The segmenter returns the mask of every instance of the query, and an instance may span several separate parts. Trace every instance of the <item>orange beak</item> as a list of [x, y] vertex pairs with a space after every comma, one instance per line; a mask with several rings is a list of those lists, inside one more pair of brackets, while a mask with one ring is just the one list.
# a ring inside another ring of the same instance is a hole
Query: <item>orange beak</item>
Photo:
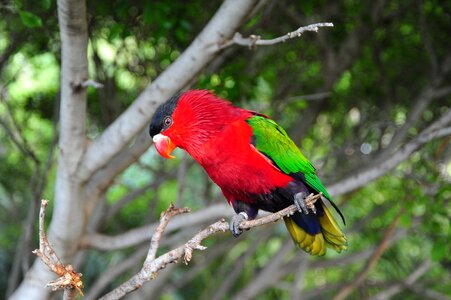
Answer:
[[176, 145], [172, 142], [170, 138], [166, 136], [161, 134], [158, 134], [153, 137], [153, 141], [155, 145], [155, 147], [159, 154], [165, 158], [169, 158], [171, 159], [176, 157], [171, 155], [172, 151], [176, 148]]

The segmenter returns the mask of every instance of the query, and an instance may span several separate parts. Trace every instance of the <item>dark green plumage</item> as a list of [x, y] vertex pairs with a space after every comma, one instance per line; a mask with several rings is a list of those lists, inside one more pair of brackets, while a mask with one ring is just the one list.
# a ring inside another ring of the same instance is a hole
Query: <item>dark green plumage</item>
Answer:
[[[322, 192], [324, 196], [328, 200], [341, 216], [344, 223], [344, 217], [332, 201], [328, 192], [315, 173], [315, 169], [311, 162], [306, 158], [287, 134], [284, 129], [272, 120], [260, 114], [256, 114], [246, 120], [253, 130], [252, 143], [257, 150], [271, 160], [274, 166], [284, 173], [293, 178], [292, 184], [297, 187], [307, 185], [310, 192]], [[296, 245], [308, 252], [314, 255], [324, 255], [326, 252], [326, 246], [330, 247], [339, 252], [347, 248], [347, 241], [345, 236], [327, 207], [321, 199], [314, 205], [318, 212], [315, 214], [304, 214], [297, 212], [292, 216], [284, 218], [285, 223]], [[292, 199], [300, 190], [290, 192], [288, 199]], [[283, 190], [290, 191], [290, 183]]]
[[318, 192], [322, 192], [325, 197], [331, 202], [331, 198], [328, 192], [315, 173], [315, 168], [307, 158], [302, 153], [295, 144], [289, 137], [283, 128], [270, 119], [260, 115], [256, 115], [247, 120], [248, 124], [252, 127], [254, 138], [255, 147], [273, 161], [274, 163], [280, 170], [289, 175], [293, 175], [297, 174], [297, 177], [303, 178], [303, 181], [313, 189]]

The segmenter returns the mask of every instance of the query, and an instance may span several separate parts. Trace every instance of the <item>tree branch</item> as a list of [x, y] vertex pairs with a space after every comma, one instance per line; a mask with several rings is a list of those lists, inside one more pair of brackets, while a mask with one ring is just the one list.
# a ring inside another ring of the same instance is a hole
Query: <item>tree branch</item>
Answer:
[[142, 260], [146, 255], [149, 249], [144, 245], [134, 250], [133, 254], [122, 260], [116, 265], [108, 267], [98, 278], [96, 278], [95, 282], [91, 284], [90, 288], [87, 292], [84, 300], [92, 300], [97, 299], [99, 294], [106, 288], [106, 286], [119, 277], [124, 272], [128, 270], [137, 266]]
[[[239, 228], [245, 230], [255, 227], [271, 223], [277, 222], [284, 217], [293, 215], [297, 210], [296, 206], [293, 204], [277, 212], [268, 215], [264, 217], [248, 221], [242, 222]], [[314, 203], [322, 197], [322, 192], [318, 194], [310, 194], [305, 200], [306, 203]]]
[[87, 181], [93, 173], [103, 167], [128, 144], [131, 139], [144, 129], [156, 108], [167, 99], [183, 87], [211, 61], [219, 51], [218, 44], [232, 35], [247, 16], [257, 2], [256, 0], [243, 0], [239, 1], [227, 0], [221, 6], [209, 23], [177, 60], [173, 63], [155, 80], [144, 90], [127, 110], [123, 113], [105, 130], [101, 136], [92, 142], [87, 150], [84, 161], [80, 167], [78, 174], [83, 181]]
[[451, 109], [440, 118], [431, 124], [413, 139], [408, 142], [389, 158], [377, 166], [365, 170], [350, 176], [346, 179], [329, 186], [328, 190], [332, 196], [346, 193], [356, 189], [382, 176], [399, 165], [402, 162], [409, 158], [412, 153], [420, 148], [422, 145], [435, 139], [447, 136], [451, 134], [451, 128], [446, 126], [451, 122]]
[[[132, 229], [127, 232], [114, 236], [110, 236], [98, 233], [93, 233], [84, 237], [81, 243], [81, 247], [90, 247], [102, 250], [111, 250], [120, 249], [138, 244], [150, 238], [149, 233], [155, 230], [158, 224], [152, 224]], [[192, 226], [216, 219], [217, 218], [226, 217], [230, 215], [227, 204], [217, 204], [195, 212], [191, 214], [178, 217], [168, 225], [167, 231], [171, 232], [187, 226]], [[296, 210], [296, 206], [293, 205], [273, 214], [268, 215], [263, 218], [253, 220], [244, 222], [241, 224], [240, 228], [244, 230], [254, 227], [278, 221], [280, 219], [285, 216], [293, 214]], [[321, 196], [323, 194], [317, 194], [315, 195], [311, 195], [306, 199], [313, 202], [317, 201]]]
[[263, 270], [261, 270], [254, 280], [233, 296], [232, 300], [249, 299], [254, 299], [258, 297], [256, 297], [263, 288], [263, 287], [267, 286], [268, 281], [274, 282], [279, 279], [282, 275], [280, 266], [284, 263], [289, 252], [294, 249], [294, 244], [290, 242], [286, 242], [282, 244], [281, 249], [276, 252], [268, 264]]
[[[93, 248], [101, 250], [114, 250], [132, 246], [143, 242], [151, 238], [149, 232], [153, 232], [157, 228], [158, 224], [147, 224], [149, 225], [142, 226], [114, 236], [110, 236], [98, 233], [93, 233], [84, 237], [81, 243], [81, 247]], [[185, 215], [175, 217], [173, 221], [167, 227], [166, 232], [172, 232], [182, 228], [195, 226], [206, 222], [210, 222], [216, 219], [226, 217], [231, 214], [226, 203], [213, 205], [201, 210]]]
[[[212, 235], [218, 232], [225, 232], [229, 230], [229, 224], [223, 219], [212, 224], [201, 231], [183, 245], [156, 258], [156, 252], [158, 249], [163, 233], [172, 217], [179, 214], [189, 212], [187, 208], [181, 209], [177, 209], [171, 204], [167, 211], [163, 212], [160, 218], [160, 222], [155, 232], [152, 237], [148, 253], [142, 268], [138, 273], [115, 289], [100, 299], [105, 300], [119, 299], [131, 292], [139, 288], [146, 282], [155, 278], [160, 270], [164, 269], [169, 264], [179, 262], [182, 258], [185, 264], [192, 260], [193, 250], [204, 250], [208, 248], [200, 244], [202, 241]], [[247, 229], [275, 222], [285, 217], [293, 214], [297, 209], [294, 204], [280, 211], [258, 219], [243, 222], [240, 227], [242, 229]], [[322, 195], [321, 193], [316, 195], [311, 194], [306, 199], [306, 201], [313, 203], [319, 199]]]
[[160, 218], [160, 222], [153, 235], [151, 241], [151, 245], [146, 258], [145, 264], [149, 264], [151, 261], [155, 260], [157, 250], [158, 250], [162, 236], [170, 220], [175, 216], [180, 214], [187, 213], [190, 211], [188, 208], [180, 208], [176, 209], [171, 202], [169, 209], [161, 214]]
[[47, 200], [41, 200], [41, 207], [39, 215], [39, 249], [34, 250], [33, 253], [37, 255], [41, 259], [44, 264], [48, 266], [50, 270], [59, 276], [58, 279], [47, 283], [46, 286], [51, 288], [55, 291], [60, 289], [64, 289], [64, 299], [75, 299], [78, 291], [83, 296], [82, 288], [84, 287], [81, 279], [82, 274], [75, 271], [71, 265], [63, 265], [52, 247], [48, 241], [45, 231], [45, 213], [48, 202]]
[[392, 237], [395, 232], [396, 227], [402, 214], [404, 213], [405, 209], [401, 208], [397, 215], [391, 223], [387, 230], [385, 232], [382, 240], [379, 245], [375, 250], [370, 258], [367, 262], [365, 266], [352, 282], [343, 287], [334, 298], [334, 300], [342, 300], [348, 297], [363, 281], [367, 276], [371, 269], [375, 267], [382, 254], [389, 245], [390, 238]]
[[370, 298], [372, 300], [379, 300], [388, 299], [399, 293], [406, 288], [414, 288], [414, 283], [423, 275], [429, 270], [432, 265], [431, 261], [427, 259], [421, 264], [403, 281], [399, 283], [394, 284], [384, 289], [384, 290]]
[[279, 43], [285, 42], [290, 39], [301, 37], [303, 33], [308, 31], [313, 32], [318, 32], [320, 27], [334, 27], [333, 23], [327, 22], [317, 23], [306, 26], [301, 27], [294, 31], [288, 33], [282, 36], [272, 39], [266, 40], [257, 35], [251, 35], [245, 39], [240, 33], [236, 32], [232, 39], [227, 41], [220, 46], [220, 50], [230, 46], [234, 44], [242, 46], [248, 46], [249, 48], [253, 48], [257, 46], [264, 46], [273, 45]]

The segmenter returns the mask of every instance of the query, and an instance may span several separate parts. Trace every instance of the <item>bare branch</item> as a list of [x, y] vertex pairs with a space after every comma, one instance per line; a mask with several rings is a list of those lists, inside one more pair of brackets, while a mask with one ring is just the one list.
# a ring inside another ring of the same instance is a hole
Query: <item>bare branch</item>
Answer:
[[[102, 250], [113, 250], [133, 246], [150, 239], [149, 232], [153, 232], [158, 225], [156, 224], [152, 224], [132, 229], [127, 232], [114, 236], [110, 236], [98, 233], [92, 233], [84, 237], [81, 243], [81, 247], [90, 247]], [[187, 226], [192, 226], [211, 221], [215, 219], [230, 216], [227, 204], [217, 204], [195, 212], [191, 214], [177, 217], [175, 220], [168, 225], [167, 231], [171, 232]], [[295, 206], [292, 205], [276, 213], [268, 215], [269, 218], [264, 218], [243, 222], [240, 227], [243, 229], [248, 229], [253, 227], [275, 222], [287, 215], [293, 214], [296, 210]], [[310, 201], [315, 202], [320, 196], [320, 194], [308, 196]]]
[[[416, 268], [403, 282], [394, 284], [385, 289], [379, 293], [370, 298], [372, 300], [377, 300], [388, 299], [399, 293], [406, 288], [414, 288], [414, 283], [423, 275], [429, 270], [432, 265], [431, 260], [426, 260]], [[441, 299], [446, 299], [445, 297]]]
[[222, 270], [218, 271], [219, 276], [223, 275], [223, 279], [220, 286], [214, 290], [214, 294], [211, 296], [207, 294], [207, 295], [200, 297], [203, 299], [220, 300], [225, 298], [230, 292], [230, 290], [243, 273], [246, 266], [246, 262], [252, 257], [262, 244], [266, 243], [268, 239], [271, 235], [273, 231], [266, 230], [263, 234], [259, 235], [258, 239], [252, 243], [249, 247], [231, 266], [225, 265], [221, 266]]
[[246, 18], [257, 2], [256, 0], [248, 0], [234, 1], [228, 0], [223, 3], [209, 23], [205, 26], [203, 30], [177, 60], [173, 63], [155, 80], [144, 90], [127, 110], [123, 113], [94, 141], [90, 145], [87, 150], [82, 163], [77, 174], [81, 180], [86, 181], [98, 170], [103, 167], [124, 148], [129, 144], [130, 140], [143, 130], [156, 108], [160, 104], [178, 91], [188, 83], [218, 54], [218, 43], [225, 38], [231, 37], [238, 27]]
[[404, 213], [405, 209], [401, 208], [399, 212], [385, 232], [382, 240], [378, 247], [375, 250], [370, 258], [367, 262], [365, 266], [352, 282], [343, 287], [334, 298], [334, 300], [342, 300], [347, 298], [363, 281], [367, 276], [371, 269], [375, 267], [382, 254], [389, 245], [390, 238], [392, 237], [395, 232], [396, 227], [402, 214]]
[[242, 46], [248, 46], [249, 48], [253, 48], [256, 46], [266, 46], [284, 42], [290, 39], [296, 38], [300, 37], [303, 33], [308, 31], [313, 32], [318, 32], [320, 27], [334, 27], [333, 23], [327, 22], [322, 23], [317, 23], [301, 27], [294, 31], [288, 33], [282, 36], [272, 39], [267, 40], [261, 39], [261, 36], [255, 35], [251, 35], [245, 39], [240, 33], [236, 32], [232, 39], [227, 41], [220, 46], [220, 50], [230, 46], [234, 44]]
[[[412, 284], [406, 287], [416, 293], [419, 297], [421, 296], [427, 299], [438, 300], [451, 300], [451, 296], [441, 293], [435, 290], [415, 285], [416, 284]], [[420, 271], [425, 273], [429, 270], [424, 267], [424, 262], [418, 269], [411, 274], [411, 276], [416, 275], [417, 275]], [[414, 278], [415, 280], [419, 278], [419, 277], [424, 274], [419, 274], [418, 278]], [[408, 276], [410, 277], [408, 279], [412, 277]]]
[[451, 110], [450, 110], [437, 120], [431, 124], [413, 139], [408, 142], [395, 153], [385, 161], [378, 165], [360, 172], [329, 186], [328, 190], [332, 196], [339, 195], [352, 191], [382, 176], [399, 165], [402, 162], [409, 158], [411, 154], [425, 144], [435, 139], [447, 136], [451, 134], [451, 128], [446, 126], [451, 122]]
[[59, 276], [58, 279], [47, 283], [46, 286], [50, 287], [54, 290], [64, 289], [64, 299], [74, 299], [78, 291], [82, 296], [83, 283], [81, 279], [82, 274], [75, 271], [71, 265], [63, 265], [47, 239], [45, 231], [45, 213], [48, 202], [47, 200], [41, 200], [41, 207], [39, 217], [39, 249], [34, 250], [33, 253], [37, 255], [50, 270]]
[[[289, 206], [284, 209], [277, 212], [258, 219], [247, 221], [241, 223], [240, 228], [244, 230], [263, 225], [276, 222], [285, 217], [293, 215], [297, 210], [296, 206], [294, 204]], [[310, 194], [305, 200], [306, 203], [314, 203], [322, 197], [322, 192], [318, 194]]]
[[[278, 269], [274, 270], [271, 277], [264, 277], [264, 281], [260, 282], [258, 290], [256, 287], [252, 287], [253, 295], [257, 295], [270, 287], [280, 285], [280, 279], [285, 277], [288, 274], [290, 274], [299, 270], [299, 266], [304, 262], [304, 255], [296, 255], [293, 259], [286, 261], [283, 265], [279, 265]], [[325, 260], [314, 260], [310, 262], [309, 269], [322, 269], [332, 267], [336, 267], [345, 266], [363, 260], [369, 259], [378, 246], [374, 246], [359, 252], [350, 253], [336, 258]], [[410, 231], [415, 229], [421, 222], [421, 217], [414, 220], [412, 228], [408, 230], [404, 228], [397, 228], [394, 234], [388, 239], [389, 247], [406, 236]], [[303, 291], [302, 294], [303, 298], [317, 298], [318, 290], [314, 288], [314, 290]], [[341, 284], [333, 288], [333, 289], [341, 287]], [[242, 290], [247, 289], [247, 286]], [[250, 283], [251, 286], [254, 283]], [[312, 295], [313, 297], [307, 296]]]
[[111, 292], [101, 298], [99, 298], [104, 300], [119, 299], [125, 295], [141, 287], [146, 282], [154, 279], [159, 271], [165, 268], [169, 264], [178, 262], [182, 257], [187, 264], [191, 259], [193, 250], [203, 250], [207, 248], [201, 245], [200, 246], [201, 241], [213, 234], [220, 231], [224, 231], [228, 230], [228, 223], [223, 220], [220, 220], [200, 232], [191, 239], [185, 244], [160, 256], [153, 260], [146, 259], [142, 269], [138, 273]]
[[145, 264], [148, 264], [155, 259], [157, 250], [158, 250], [163, 233], [172, 217], [179, 214], [187, 213], [190, 211], [189, 208], [175, 208], [173, 204], [171, 203], [169, 208], [161, 214], [160, 218], [160, 222], [153, 235], [151, 241], [151, 245], [146, 259]]
[[[110, 236], [98, 233], [93, 233], [84, 237], [81, 243], [81, 247], [90, 247], [101, 250], [111, 250], [120, 249], [138, 244], [150, 239], [151, 235], [149, 233], [154, 231], [159, 224], [150, 224], [144, 226], [132, 229], [124, 233], [114, 236]], [[166, 232], [172, 232], [181, 228], [195, 226], [206, 222], [210, 222], [216, 219], [231, 216], [226, 203], [213, 205], [201, 210], [185, 215], [175, 217], [173, 221], [169, 223]]]
[[132, 255], [121, 261], [116, 265], [108, 267], [96, 280], [90, 287], [85, 296], [84, 300], [92, 300], [97, 299], [99, 294], [104, 290], [106, 286], [116, 279], [124, 272], [128, 270], [137, 266], [142, 260], [146, 255], [148, 248], [144, 245], [135, 250]]
[[300, 255], [302, 258], [295, 275], [295, 280], [293, 285], [291, 289], [291, 298], [294, 299], [301, 299], [301, 296], [304, 285], [304, 282], [305, 276], [309, 268], [310, 264], [310, 262], [308, 258], [308, 254], [305, 252], [301, 252]]
[[450, 94], [451, 92], [451, 86], [448, 85], [448, 86], [443, 87], [436, 90], [434, 96], [434, 97], [439, 98], [444, 97]]
[[[163, 212], [160, 218], [160, 222], [155, 232], [152, 237], [149, 251], [141, 270], [131, 278], [109, 293], [101, 298], [102, 300], [120, 299], [125, 295], [141, 287], [146, 282], [156, 278], [158, 272], [166, 267], [169, 263], [176, 263], [183, 259], [185, 264], [192, 260], [193, 250], [204, 250], [208, 248], [200, 244], [202, 241], [212, 235], [218, 232], [225, 232], [229, 230], [229, 224], [223, 219], [212, 224], [201, 231], [183, 245], [158, 257], [156, 255], [162, 235], [172, 217], [178, 214], [189, 212], [188, 208], [177, 209], [171, 204], [167, 211]], [[258, 219], [249, 221], [244, 221], [239, 228], [244, 229], [248, 229], [270, 223], [276, 222], [284, 217], [292, 215], [296, 210], [296, 205], [291, 205], [285, 209]], [[322, 195], [321, 193], [316, 195], [311, 194], [305, 199], [312, 204], [319, 199]]]
[[101, 83], [95, 81], [91, 79], [89, 79], [81, 83], [81, 85], [83, 88], [92, 87], [96, 89], [99, 89], [104, 87], [105, 86]]
[[254, 299], [258, 297], [256, 297], [265, 286], [267, 286], [268, 280], [274, 282], [280, 278], [281, 278], [282, 274], [280, 266], [284, 263], [289, 252], [294, 249], [294, 244], [289, 242], [285, 242], [279, 250], [275, 253], [270, 261], [266, 267], [262, 270], [259, 273], [254, 280], [235, 295], [233, 296], [232, 300], [249, 299]]

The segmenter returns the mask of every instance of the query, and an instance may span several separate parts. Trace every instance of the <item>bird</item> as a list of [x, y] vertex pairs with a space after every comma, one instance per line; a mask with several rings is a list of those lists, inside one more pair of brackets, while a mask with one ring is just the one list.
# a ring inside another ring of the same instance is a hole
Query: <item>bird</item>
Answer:
[[[231, 233], [237, 238], [242, 232], [240, 225], [243, 221], [255, 219], [260, 210], [275, 213], [295, 203], [297, 210], [293, 215], [284, 217], [284, 222], [295, 244], [309, 254], [323, 256], [329, 247], [338, 252], [347, 249], [348, 241], [329, 208], [333, 207], [338, 213], [345, 225], [344, 216], [338, 208], [316, 174], [316, 169], [291, 139], [284, 129], [266, 115], [239, 107], [207, 90], [188, 90], [171, 97], [156, 109], [149, 126], [149, 132], [158, 153], [165, 158], [174, 158], [172, 153], [175, 148], [181, 148], [200, 164], [214, 183], [218, 185], [227, 201], [233, 208], [236, 214], [231, 218], [229, 225]], [[322, 198], [313, 203], [306, 201], [308, 195], [322, 193]]]

